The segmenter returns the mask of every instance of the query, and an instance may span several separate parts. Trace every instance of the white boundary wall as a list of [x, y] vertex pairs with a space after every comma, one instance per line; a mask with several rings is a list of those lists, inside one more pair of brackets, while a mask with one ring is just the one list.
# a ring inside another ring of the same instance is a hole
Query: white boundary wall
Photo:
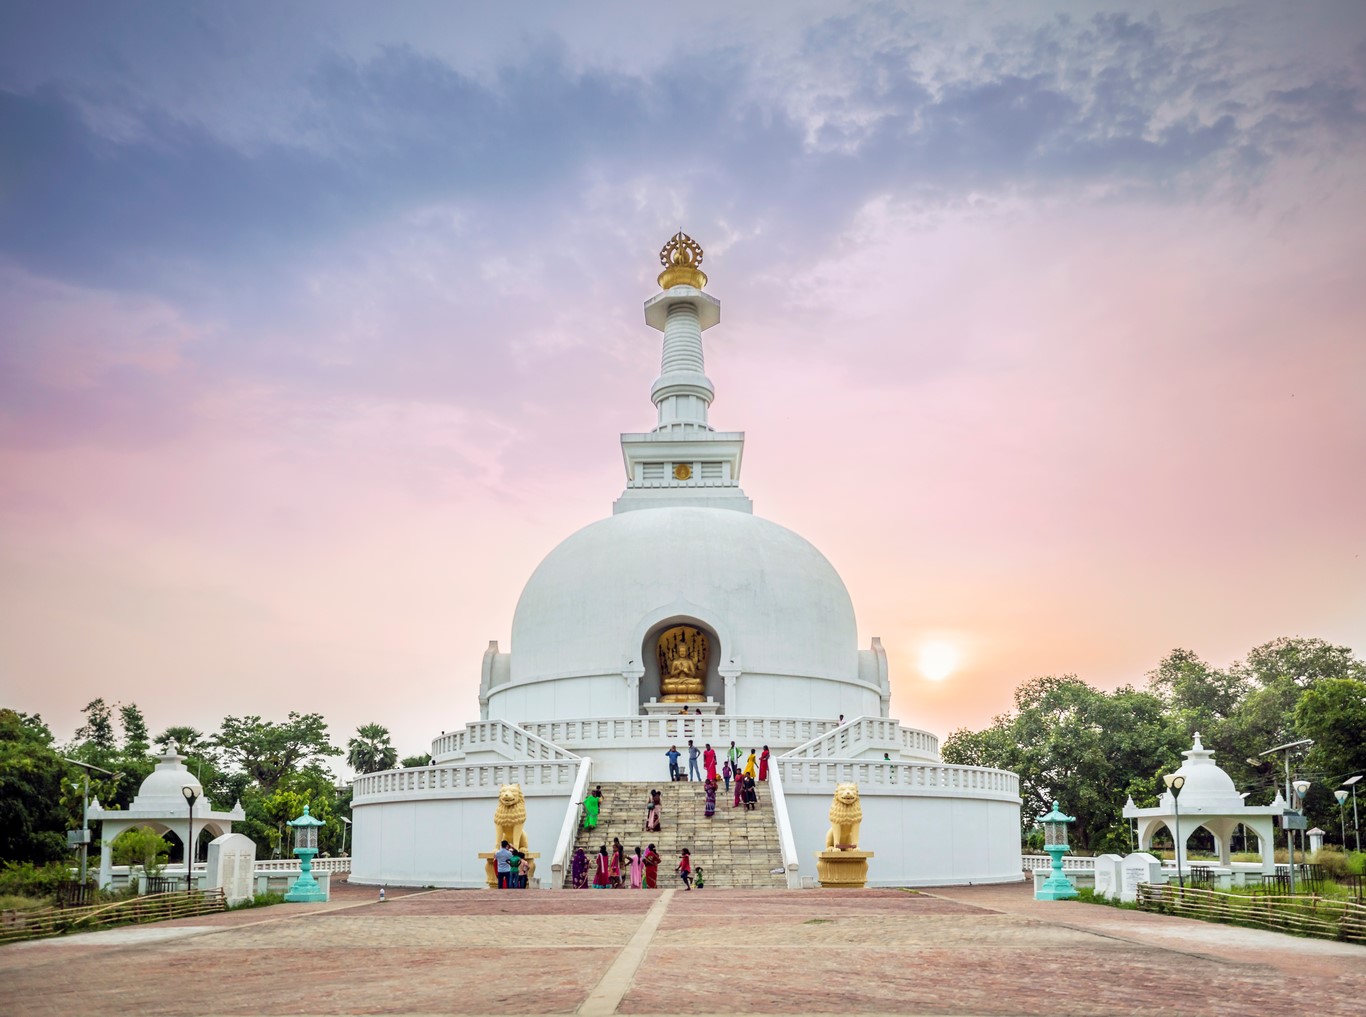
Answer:
[[822, 759], [817, 761], [786, 759], [777, 760], [803, 881], [816, 879], [816, 853], [824, 849], [831, 799], [837, 783], [858, 782], [863, 813], [859, 847], [876, 855], [869, 863], [869, 886], [925, 886], [950, 884], [1019, 882], [1023, 878], [1019, 845], [1020, 807], [1017, 775], [1006, 771], [944, 764]]
[[537, 877], [543, 881], [551, 878], [551, 861], [582, 761], [574, 759], [557, 762], [447, 764], [362, 775], [355, 780], [353, 800], [353, 859], [350, 878], [352, 883], [476, 888], [486, 886], [485, 865], [478, 853], [496, 850], [494, 818], [499, 787], [507, 783], [520, 783], [526, 800], [527, 818], [525, 829], [530, 850], [539, 853]]

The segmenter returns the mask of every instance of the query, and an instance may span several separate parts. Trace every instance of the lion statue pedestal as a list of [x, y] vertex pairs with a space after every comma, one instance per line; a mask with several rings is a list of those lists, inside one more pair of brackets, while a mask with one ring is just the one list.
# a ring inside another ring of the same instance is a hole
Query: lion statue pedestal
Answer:
[[495, 850], [491, 852], [482, 852], [477, 856], [485, 861], [486, 882], [489, 888], [497, 888], [496, 852], [504, 841], [521, 852], [529, 862], [528, 885], [533, 883], [539, 853], [529, 852], [525, 831], [526, 813], [525, 799], [519, 783], [501, 785], [495, 812]]
[[866, 885], [868, 862], [874, 856], [873, 852], [858, 850], [859, 833], [863, 816], [858, 785], [854, 783], [837, 784], [829, 812], [831, 825], [826, 837], [826, 850], [817, 853], [817, 875], [822, 888], [862, 888]]

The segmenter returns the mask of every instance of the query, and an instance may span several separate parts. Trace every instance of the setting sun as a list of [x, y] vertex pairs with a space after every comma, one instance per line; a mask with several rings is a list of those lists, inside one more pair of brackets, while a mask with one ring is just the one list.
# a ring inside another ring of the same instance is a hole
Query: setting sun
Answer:
[[960, 654], [957, 648], [947, 643], [937, 641], [923, 644], [919, 652], [918, 667], [923, 676], [932, 681], [941, 681], [954, 672], [960, 663]]

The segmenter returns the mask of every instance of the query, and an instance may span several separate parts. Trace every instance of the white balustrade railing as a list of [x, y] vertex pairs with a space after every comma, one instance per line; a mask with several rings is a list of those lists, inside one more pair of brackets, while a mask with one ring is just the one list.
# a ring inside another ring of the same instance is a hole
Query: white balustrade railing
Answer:
[[432, 741], [433, 762], [451, 762], [480, 751], [491, 751], [511, 760], [569, 760], [578, 757], [527, 729], [503, 720], [470, 722], [462, 731], [445, 733]]
[[868, 751], [883, 751], [889, 754], [895, 752], [897, 757], [910, 756], [930, 761], [938, 761], [938, 739], [930, 733], [904, 727], [894, 719], [878, 717], [860, 717], [849, 721], [783, 754], [788, 758], [856, 758]]
[[584, 757], [580, 761], [565, 818], [550, 863], [550, 889], [564, 888], [565, 871], [570, 861], [569, 857], [575, 843], [583, 804], [591, 777], [592, 757]]
[[[1062, 859], [1062, 867], [1064, 871], [1094, 871], [1095, 865], [1095, 857], [1081, 857], [1069, 855], [1064, 855]], [[1050, 855], [1024, 854], [1022, 858], [1022, 871], [1029, 871], [1047, 870], [1051, 868], [1052, 862]]]
[[1019, 800], [1018, 775], [1007, 771], [959, 765], [861, 759], [806, 759], [782, 756], [773, 760], [781, 772], [787, 794], [799, 793], [810, 786], [828, 790], [838, 783], [857, 782], [862, 789], [886, 787], [933, 794], [946, 792], [976, 797], [989, 797]]
[[780, 849], [786, 884], [789, 889], [800, 889], [799, 861], [795, 845], [795, 839], [788, 811], [779, 768], [775, 766], [770, 769], [768, 782], [774, 814], [778, 825]]
[[[310, 865], [313, 872], [350, 872], [351, 860], [349, 856], [328, 857], [330, 858], [315, 857]], [[277, 872], [300, 871], [301, 867], [300, 860], [296, 858], [290, 859], [278, 859], [256, 860], [255, 865], [255, 872]]]
[[431, 797], [460, 797], [479, 792], [495, 792], [503, 783], [519, 783], [527, 793], [569, 793], [577, 776], [580, 759], [575, 758], [550, 762], [516, 761], [493, 763], [450, 763], [385, 771], [357, 776], [353, 784], [353, 804], [365, 804], [369, 801], [424, 793]]
[[682, 715], [669, 716], [646, 716], [523, 722], [518, 726], [549, 743], [573, 750], [600, 747], [609, 742], [620, 746], [681, 744], [689, 739], [722, 747], [734, 739], [740, 747], [750, 748], [799, 745], [835, 727], [835, 722], [808, 718], [776, 718]]

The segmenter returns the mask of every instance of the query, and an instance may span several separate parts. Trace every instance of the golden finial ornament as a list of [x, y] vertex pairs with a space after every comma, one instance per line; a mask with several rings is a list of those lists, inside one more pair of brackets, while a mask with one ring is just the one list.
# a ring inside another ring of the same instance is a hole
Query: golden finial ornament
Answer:
[[706, 285], [707, 277], [699, 268], [703, 258], [703, 249], [697, 242], [680, 230], [660, 250], [660, 261], [664, 268], [658, 277], [658, 284], [664, 291], [676, 286], [688, 286], [700, 289]]

